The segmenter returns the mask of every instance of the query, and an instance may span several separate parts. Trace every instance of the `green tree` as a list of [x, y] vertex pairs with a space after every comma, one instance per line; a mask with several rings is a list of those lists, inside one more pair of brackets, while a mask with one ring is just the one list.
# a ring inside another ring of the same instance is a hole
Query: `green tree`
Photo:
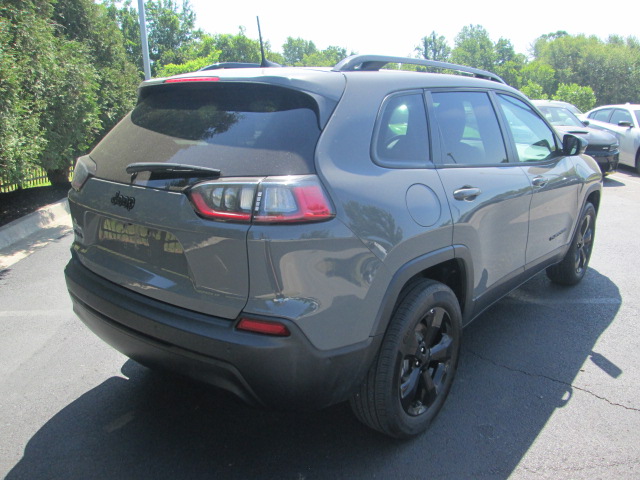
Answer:
[[555, 78], [555, 70], [548, 64], [538, 60], [534, 60], [525, 64], [521, 71], [521, 85], [534, 85], [540, 88], [540, 95], [534, 98], [550, 98], [557, 89], [558, 84]]
[[[40, 131], [38, 106], [28, 91], [26, 82], [22, 74], [28, 65], [27, 59], [32, 52], [20, 49], [28, 43], [25, 38], [28, 30], [36, 38], [52, 40], [50, 29], [46, 22], [37, 16], [34, 9], [19, 11], [9, 5], [0, 6], [0, 173], [11, 182], [18, 182], [24, 175], [26, 170], [34, 166], [46, 142]], [[35, 47], [39, 42], [35, 41], [30, 46]]]
[[437, 34], [434, 30], [429, 35], [422, 38], [420, 44], [415, 47], [415, 52], [418, 54], [419, 58], [423, 58], [429, 60], [448, 62], [451, 54], [451, 49], [448, 44], [445, 37]]
[[283, 51], [284, 63], [291, 66], [301, 64], [305, 55], [307, 56], [315, 54], [318, 50], [313, 42], [298, 38], [287, 37], [286, 41], [282, 47]]
[[455, 46], [451, 54], [451, 58], [454, 63], [465, 65], [490, 71], [493, 71], [495, 65], [497, 60], [497, 55], [493, 43], [489, 37], [488, 33], [481, 25], [470, 25], [464, 27], [455, 39]]
[[181, 8], [175, 0], [150, 0], [145, 3], [146, 18], [148, 29], [149, 51], [150, 58], [153, 62], [152, 69], [152, 75], [162, 65], [170, 63], [181, 63], [188, 59], [185, 54], [191, 43], [195, 41], [202, 32], [195, 30], [195, 22], [196, 16], [188, 0], [183, 0]]
[[553, 37], [543, 36], [535, 42], [536, 60], [547, 64], [555, 70], [555, 80], [557, 84], [575, 84], [592, 87], [599, 104], [622, 103], [640, 98], [640, 49], [636, 47], [637, 40], [632, 38], [624, 42], [618, 37], [612, 37], [606, 43], [594, 36], [589, 37], [582, 35], [562, 35]]
[[531, 99], [542, 99], [546, 100], [548, 98], [544, 91], [542, 86], [532, 81], [528, 81], [530, 82], [520, 88], [521, 92]]
[[333, 66], [338, 63], [347, 56], [347, 50], [341, 47], [333, 46], [329, 46], [328, 48], [308, 55], [305, 55], [300, 63], [301, 66]]
[[135, 101], [135, 89], [140, 80], [137, 68], [129, 60], [124, 46], [126, 40], [104, 4], [96, 4], [91, 0], [55, 0], [53, 18], [60, 26], [57, 31], [66, 39], [80, 42], [86, 47], [91, 63], [97, 71], [98, 91], [97, 103], [100, 114], [100, 129], [97, 135], [101, 135], [112, 128], [127, 111], [131, 109]]
[[577, 106], [581, 111], [585, 112], [593, 108], [596, 102], [596, 97], [591, 87], [574, 84], [560, 84], [556, 93], [553, 97], [553, 99], [567, 102]]

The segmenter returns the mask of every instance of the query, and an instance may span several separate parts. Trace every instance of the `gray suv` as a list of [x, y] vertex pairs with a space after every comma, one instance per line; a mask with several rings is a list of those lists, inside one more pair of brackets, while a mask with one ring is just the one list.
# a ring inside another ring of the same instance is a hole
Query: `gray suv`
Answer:
[[[439, 411], [451, 387], [459, 358], [462, 327], [514, 288], [545, 269], [552, 281], [572, 286], [584, 277], [593, 245], [596, 214], [601, 198], [601, 174], [595, 160], [582, 154], [587, 142], [569, 134], [561, 138], [525, 97], [491, 73], [462, 66], [406, 58], [358, 55], [345, 59], [333, 68], [247, 68], [197, 72], [142, 83], [137, 106], [87, 155], [78, 159], [69, 198], [75, 238], [65, 275], [75, 312], [93, 332], [124, 354], [149, 367], [174, 371], [230, 391], [251, 404], [281, 409], [316, 409], [349, 399], [356, 416], [367, 425], [393, 437], [408, 437], [424, 431]], [[410, 63], [425, 67], [462, 71], [464, 75], [383, 70], [387, 63]]]

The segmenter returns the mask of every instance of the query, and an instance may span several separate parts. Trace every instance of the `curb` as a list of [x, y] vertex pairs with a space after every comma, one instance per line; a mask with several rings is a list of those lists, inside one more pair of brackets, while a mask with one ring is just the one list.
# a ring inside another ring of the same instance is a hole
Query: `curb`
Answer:
[[68, 203], [66, 198], [55, 203], [42, 207], [34, 212], [12, 222], [0, 227], [0, 250], [4, 249], [32, 235], [42, 229], [64, 225], [71, 226], [71, 222]]

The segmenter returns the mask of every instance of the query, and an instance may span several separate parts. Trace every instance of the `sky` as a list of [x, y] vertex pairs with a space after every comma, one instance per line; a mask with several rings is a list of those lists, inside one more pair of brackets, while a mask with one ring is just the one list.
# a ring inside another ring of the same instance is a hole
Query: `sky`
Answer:
[[344, 47], [349, 53], [414, 56], [414, 50], [422, 38], [433, 31], [446, 38], [450, 46], [454, 47], [454, 39], [463, 27], [470, 24], [484, 26], [494, 43], [501, 37], [511, 41], [517, 53], [529, 54], [531, 43], [542, 34], [563, 30], [573, 35], [581, 34], [594, 35], [604, 40], [611, 34], [640, 37], [638, 18], [640, 7], [638, 0], [619, 0], [610, 4], [593, 1], [577, 2], [564, 0], [535, 0], [530, 2], [499, 0], [422, 0], [359, 2], [352, 0], [325, 0], [318, 2], [283, 0], [239, 0], [223, 3], [207, 0], [189, 0], [197, 17], [196, 26], [211, 34], [224, 33], [237, 34], [241, 25], [245, 27], [247, 37], [258, 39], [256, 16], [259, 16], [263, 39], [270, 42], [272, 51], [282, 52], [282, 46], [288, 36], [313, 41], [317, 48], [324, 49], [330, 46]]

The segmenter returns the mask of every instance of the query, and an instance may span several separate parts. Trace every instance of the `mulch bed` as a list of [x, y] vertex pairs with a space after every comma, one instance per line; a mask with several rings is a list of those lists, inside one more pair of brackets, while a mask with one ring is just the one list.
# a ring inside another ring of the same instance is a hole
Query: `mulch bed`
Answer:
[[37, 187], [14, 191], [7, 193], [0, 193], [0, 227], [8, 223], [32, 212], [42, 207], [56, 202], [67, 196], [70, 185], [65, 185], [61, 186], [53, 186]]

